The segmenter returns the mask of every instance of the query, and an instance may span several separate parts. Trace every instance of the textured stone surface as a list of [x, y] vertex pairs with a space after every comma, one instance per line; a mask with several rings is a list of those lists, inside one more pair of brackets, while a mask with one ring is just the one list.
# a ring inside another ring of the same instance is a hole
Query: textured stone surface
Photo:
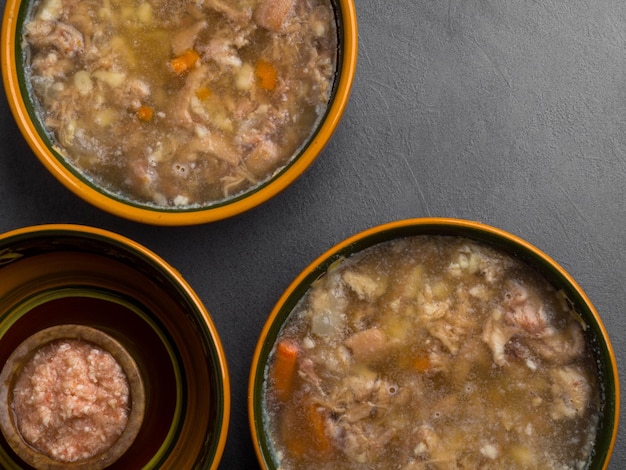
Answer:
[[[359, 61], [352, 96], [340, 126], [319, 159], [296, 183], [264, 205], [238, 217], [209, 225], [181, 228], [163, 228], [140, 225], [112, 217], [84, 203], [56, 182], [36, 159], [17, 131], [4, 96], [0, 101], [0, 231], [45, 222], [69, 222], [93, 225], [120, 232], [150, 247], [181, 271], [208, 307], [223, 338], [231, 372], [233, 409], [230, 432], [222, 469], [254, 468], [255, 456], [249, 435], [246, 409], [248, 370], [256, 341], [266, 317], [283, 290], [304, 267], [333, 244], [365, 228], [395, 219], [424, 216], [449, 216], [481, 221], [514, 233], [542, 249], [570, 272], [595, 304], [613, 341], [624, 387], [626, 355], [624, 306], [626, 302], [626, 133], [626, 4], [621, 0], [538, 0], [521, 2], [481, 0], [356, 0], [359, 28]], [[610, 469], [626, 468], [626, 420], [624, 416]]]

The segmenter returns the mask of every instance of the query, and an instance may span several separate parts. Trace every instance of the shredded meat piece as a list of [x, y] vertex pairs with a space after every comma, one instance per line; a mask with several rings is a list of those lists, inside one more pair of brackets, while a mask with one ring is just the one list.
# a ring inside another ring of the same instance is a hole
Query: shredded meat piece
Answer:
[[204, 19], [195, 23], [191, 26], [175, 35], [172, 40], [172, 51], [175, 56], [182, 55], [186, 51], [193, 48], [200, 32], [207, 27], [207, 23]]
[[508, 305], [510, 309], [507, 313], [507, 321], [511, 324], [522, 329], [528, 333], [534, 335], [539, 335], [547, 328], [548, 324], [546, 313], [541, 300], [535, 297], [529, 297], [528, 290], [517, 284], [506, 296], [510, 296], [510, 300], [506, 301], [504, 305]]
[[249, 8], [244, 8], [240, 5], [233, 5], [232, 2], [227, 2], [223, 0], [205, 0], [204, 4], [205, 6], [225, 15], [229, 20], [236, 24], [244, 25], [250, 20], [252, 13]]
[[489, 346], [492, 351], [494, 362], [501, 367], [507, 363], [505, 348], [507, 344], [518, 332], [517, 328], [507, 325], [501, 320], [503, 316], [502, 312], [498, 310], [495, 310], [487, 321], [482, 336], [483, 341]]
[[282, 30], [289, 15], [293, 10], [295, 4], [295, 0], [260, 0], [254, 12], [254, 19], [260, 26], [273, 31], [278, 31]]
[[389, 339], [384, 332], [377, 328], [371, 328], [353, 334], [345, 340], [345, 344], [351, 351], [357, 361], [369, 363], [384, 356], [393, 346]]
[[552, 370], [551, 375], [553, 382], [551, 390], [555, 401], [550, 413], [551, 418], [556, 420], [572, 418], [584, 414], [587, 408], [591, 395], [591, 386], [581, 371], [577, 367], [567, 366], [569, 367], [556, 368]]
[[65, 56], [71, 57], [84, 51], [84, 41], [83, 34], [74, 26], [60, 22], [55, 21], [33, 20], [25, 26], [27, 39], [32, 46], [41, 48], [46, 47], [53, 47]]
[[556, 364], [564, 364], [569, 362], [582, 355], [586, 345], [582, 330], [577, 324], [573, 324], [563, 331], [551, 330], [551, 334], [547, 335], [539, 339], [530, 340], [532, 349], [538, 353], [542, 358], [551, 363]]
[[218, 37], [211, 40], [202, 50], [204, 56], [207, 60], [215, 62], [222, 66], [240, 68], [243, 63], [237, 51], [237, 47], [233, 42], [231, 38], [222, 38]]
[[351, 271], [344, 272], [343, 279], [345, 283], [355, 292], [360, 299], [374, 300], [382, 295], [386, 288], [385, 282], [380, 279], [375, 279], [362, 273]]
[[46, 55], [40, 55], [33, 59], [31, 64], [32, 70], [40, 76], [49, 79], [65, 77], [72, 70], [73, 66], [72, 62], [67, 58], [61, 57], [57, 51], [52, 50]]
[[326, 426], [329, 435], [334, 436], [341, 444], [341, 448], [351, 461], [362, 463], [374, 460], [384, 451], [387, 443], [397, 436], [398, 430], [386, 420], [386, 416], [393, 416], [394, 412], [406, 404], [412, 398], [409, 389], [399, 389], [396, 385], [369, 374], [356, 376], [349, 376], [324, 400], [319, 403], [331, 411], [326, 418]]
[[275, 142], [267, 140], [261, 140], [248, 155], [245, 160], [246, 166], [251, 173], [260, 176], [267, 173], [275, 164], [281, 156], [280, 148]]

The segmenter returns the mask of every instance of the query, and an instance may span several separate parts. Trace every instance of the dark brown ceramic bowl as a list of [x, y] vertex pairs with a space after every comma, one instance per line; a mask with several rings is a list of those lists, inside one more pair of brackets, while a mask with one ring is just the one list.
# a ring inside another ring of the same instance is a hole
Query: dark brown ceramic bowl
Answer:
[[[104, 332], [122, 345], [134, 359], [142, 376], [145, 392], [145, 411], [142, 424], [133, 443], [109, 469], [148, 468], [178, 469], [187, 468], [217, 468], [225, 445], [230, 413], [230, 387], [226, 361], [219, 337], [209, 314], [197, 296], [177, 271], [148, 249], [120, 235], [90, 227], [67, 225], [43, 225], [16, 230], [0, 236], [0, 360], [2, 365], [22, 342], [43, 329], [66, 324], [87, 326]], [[7, 469], [31, 468], [14, 451], [4, 437], [0, 436], [0, 467]]]

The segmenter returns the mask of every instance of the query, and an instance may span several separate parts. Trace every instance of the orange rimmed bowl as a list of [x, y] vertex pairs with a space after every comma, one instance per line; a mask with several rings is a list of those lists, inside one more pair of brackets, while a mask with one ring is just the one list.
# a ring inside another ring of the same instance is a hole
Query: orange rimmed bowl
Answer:
[[327, 109], [310, 136], [298, 149], [288, 162], [269, 177], [241, 193], [201, 205], [172, 207], [155, 205], [131, 200], [106, 189], [74, 168], [62, 154], [37, 114], [35, 100], [31, 95], [25, 74], [27, 63], [23, 34], [24, 23], [28, 18], [32, 0], [7, 0], [5, 7], [0, 44], [3, 80], [10, 107], [20, 130], [33, 152], [52, 175], [66, 187], [82, 199], [103, 210], [118, 216], [143, 223], [158, 225], [188, 225], [212, 222], [237, 215], [264, 203], [288, 187], [315, 161], [330, 139], [341, 119], [348, 102], [356, 69], [357, 55], [357, 19], [353, 0], [333, 0], [338, 38], [338, 52], [335, 78]]
[[[42, 225], [15, 230], [0, 236], [0, 360], [3, 364], [23, 342], [45, 329], [76, 325], [100, 331], [119, 344], [133, 359], [141, 376], [144, 408], [143, 419], [132, 444], [108, 469], [143, 468], [218, 468], [226, 441], [230, 414], [230, 384], [226, 360], [219, 336], [210, 315], [192, 289], [176, 270], [148, 249], [118, 234], [90, 227], [71, 225]], [[0, 466], [7, 470], [29, 468], [2, 434], [0, 438]]]
[[[535, 247], [516, 236], [499, 229], [481, 223], [456, 219], [440, 218], [417, 218], [397, 221], [374, 227], [352, 236], [326, 251], [301, 272], [285, 291], [271, 312], [260, 334], [251, 365], [248, 401], [249, 425], [258, 460], [262, 468], [273, 470], [282, 467], [266, 427], [268, 422], [265, 398], [271, 372], [267, 367], [275, 361], [274, 350], [284, 325], [313, 284], [345, 259], [366, 249], [382, 243], [407, 237], [426, 235], [458, 237], [489, 246], [507, 255], [518, 259], [544, 277], [557, 291], [561, 290], [585, 326], [584, 336], [597, 365], [598, 391], [600, 398], [599, 424], [590, 457], [585, 468], [602, 469], [607, 468], [614, 447], [618, 429], [620, 401], [618, 373], [615, 356], [606, 330], [598, 313], [587, 296], [573, 278], [555, 261]], [[319, 439], [320, 423], [312, 424], [304, 439], [297, 439], [298, 445], [309, 442], [312, 449], [318, 449], [319, 444], [313, 444]], [[312, 387], [324, 388], [324, 380], [317, 384], [311, 379]], [[297, 369], [306, 377], [311, 367]], [[280, 405], [273, 402], [272, 407]], [[298, 452], [304, 452], [300, 446]]]

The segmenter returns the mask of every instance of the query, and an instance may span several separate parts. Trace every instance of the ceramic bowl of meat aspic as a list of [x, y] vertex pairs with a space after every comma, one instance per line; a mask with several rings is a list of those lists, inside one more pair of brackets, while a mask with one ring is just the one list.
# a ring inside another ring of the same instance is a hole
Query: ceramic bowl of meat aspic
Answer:
[[0, 467], [7, 470], [30, 468], [79, 470], [145, 468], [218, 468], [225, 444], [230, 416], [230, 382], [223, 348], [211, 317], [193, 290], [175, 269], [146, 248], [122, 236], [96, 228], [72, 225], [42, 225], [15, 230], [0, 236], [0, 391]]
[[263, 469], [450, 468], [607, 468], [615, 443], [619, 414], [619, 386], [615, 356], [602, 320], [581, 287], [556, 261], [519, 237], [480, 223], [456, 219], [426, 218], [396, 221], [372, 228], [344, 240], [317, 258], [291, 283], [271, 312], [260, 335], [251, 365], [248, 408], [250, 428], [259, 463]]
[[353, 0], [317, 0], [302, 2], [291, 0], [183, 1], [142, 0], [102, 2], [69, 0], [7, 0], [1, 42], [3, 80], [8, 101], [21, 132], [39, 160], [63, 185], [91, 204], [116, 215], [144, 223], [159, 225], [187, 225], [211, 222], [239, 214], [269, 200], [295, 181], [319, 156], [339, 124], [350, 95], [357, 59], [357, 20]]

